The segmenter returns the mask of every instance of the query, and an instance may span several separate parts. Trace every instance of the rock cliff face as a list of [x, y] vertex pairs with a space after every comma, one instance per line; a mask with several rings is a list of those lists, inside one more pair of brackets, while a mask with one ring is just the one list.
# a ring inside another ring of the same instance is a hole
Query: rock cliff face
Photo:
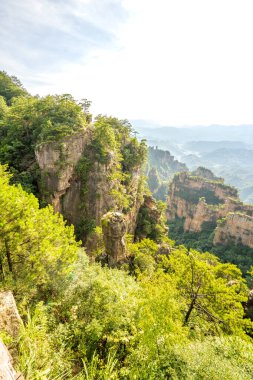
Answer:
[[0, 339], [0, 380], [25, 380], [23, 376], [19, 373], [17, 373], [13, 367], [13, 361], [11, 356], [9, 352], [6, 347]]
[[[177, 218], [184, 219], [184, 231], [201, 232], [205, 223], [215, 226], [217, 225], [215, 232], [214, 244], [229, 244], [227, 243], [237, 244], [241, 243], [247, 246], [252, 247], [253, 232], [252, 227], [253, 206], [245, 205], [239, 200], [237, 190], [224, 184], [224, 181], [220, 178], [216, 178], [210, 171], [203, 168], [198, 168], [194, 173], [181, 173], [175, 176], [170, 186], [169, 192], [167, 216], [169, 221], [173, 221]], [[219, 219], [224, 219], [224, 223], [217, 223]], [[198, 176], [202, 173], [203, 177]]]
[[[51, 203], [56, 211], [62, 213], [69, 223], [73, 223], [79, 236], [85, 243], [92, 227], [100, 225], [102, 216], [109, 211], [115, 211], [124, 212], [126, 220], [127, 232], [134, 234], [138, 212], [143, 200], [142, 193], [140, 189], [141, 181], [141, 172], [140, 167], [135, 167], [128, 176], [128, 181], [123, 189], [121, 180], [113, 174], [117, 171], [118, 159], [114, 151], [110, 151], [107, 156], [106, 162], [99, 162], [92, 148], [93, 131], [91, 127], [85, 131], [65, 138], [56, 142], [51, 142], [41, 145], [36, 151], [36, 156], [37, 162], [41, 171], [41, 179], [40, 188], [46, 202]], [[120, 196], [130, 198], [129, 206], [126, 211], [118, 199]]]
[[185, 231], [192, 231], [199, 232], [203, 222], [214, 222], [218, 219], [225, 216], [229, 212], [239, 210], [241, 206], [236, 189], [226, 185], [220, 180], [209, 179], [192, 175], [187, 173], [180, 173], [175, 176], [170, 186], [168, 201], [168, 208], [167, 215], [169, 220], [173, 220], [176, 218], [185, 218]]
[[148, 152], [148, 161], [150, 169], [152, 168], [156, 168], [158, 172], [160, 179], [166, 181], [177, 172], [184, 172], [188, 171], [188, 170], [185, 164], [180, 162], [174, 158], [169, 151], [164, 151], [166, 150], [159, 149], [156, 147], [149, 147]]
[[61, 199], [66, 193], [71, 186], [74, 176], [75, 168], [90, 140], [90, 131], [86, 130], [81, 133], [67, 137], [58, 142], [49, 142], [38, 147], [35, 152], [37, 162], [41, 170], [41, 191], [46, 190], [47, 194], [43, 194], [53, 205], [55, 210], [61, 212], [62, 208]]
[[215, 231], [214, 244], [230, 244], [232, 243], [236, 245], [241, 244], [253, 248], [253, 217], [245, 214], [237, 213], [232, 213], [227, 215], [227, 217], [220, 223], [218, 225]]
[[[35, 152], [38, 165], [41, 170], [41, 174], [40, 191], [45, 200], [53, 205], [55, 211], [63, 214], [69, 222], [77, 226], [82, 219], [82, 210], [80, 208], [81, 203], [82, 181], [76, 170], [77, 165], [88, 150], [91, 139], [91, 129], [85, 131], [65, 138], [57, 142], [52, 142], [41, 145]], [[94, 165], [94, 172], [87, 175], [86, 182], [91, 182], [90, 178], [93, 173], [93, 182], [99, 189], [99, 184], [103, 179], [103, 175], [105, 168], [95, 162]], [[98, 214], [97, 207], [101, 206], [99, 201], [93, 213], [94, 217]], [[91, 189], [90, 194], [95, 195], [94, 190]], [[94, 207], [94, 201], [91, 206]]]
[[[12, 337], [17, 338], [19, 331], [20, 326], [22, 322], [13, 296], [12, 292], [8, 291], [2, 291], [0, 294], [0, 331], [6, 333]], [[0, 339], [0, 379], [5, 380], [12, 380], [17, 379], [24, 380], [23, 376], [19, 373], [17, 373], [13, 367], [13, 361], [11, 355], [6, 347]]]
[[191, 173], [193, 177], [194, 176], [201, 177], [209, 180], [222, 181], [223, 183], [223, 179], [215, 176], [212, 171], [204, 167], [198, 167], [196, 170]]
[[123, 214], [118, 212], [109, 212], [103, 216], [102, 221], [102, 227], [105, 246], [107, 257], [108, 265], [113, 266], [122, 261], [126, 258], [126, 253], [125, 236], [127, 229], [127, 222]]
[[18, 334], [21, 323], [21, 319], [19, 315], [15, 301], [13, 295], [10, 291], [2, 291], [4, 292], [0, 292], [0, 331], [3, 331], [15, 338]]
[[159, 241], [161, 236], [166, 235], [167, 231], [167, 227], [165, 225], [163, 218], [163, 213], [161, 209], [159, 209], [158, 205], [153, 197], [148, 195], [144, 195], [144, 201], [140, 208], [138, 215], [137, 224], [135, 232], [135, 240], [137, 241], [141, 240], [145, 238], [149, 238], [154, 240]]

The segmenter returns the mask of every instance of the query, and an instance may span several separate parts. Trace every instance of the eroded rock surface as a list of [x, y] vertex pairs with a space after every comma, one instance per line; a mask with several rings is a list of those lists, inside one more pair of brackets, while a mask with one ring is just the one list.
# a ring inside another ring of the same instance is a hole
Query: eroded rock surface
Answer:
[[47, 193], [47, 201], [51, 202], [56, 212], [61, 212], [62, 210], [61, 200], [67, 190], [71, 187], [75, 171], [76, 164], [77, 164], [83, 154], [85, 149], [90, 141], [90, 132], [88, 129], [80, 133], [70, 136], [68, 136], [61, 140], [56, 142], [51, 142], [45, 143], [36, 149], [35, 153], [37, 162], [41, 171], [41, 193]]
[[16, 372], [13, 366], [11, 354], [10, 356], [9, 352], [6, 347], [0, 339], [0, 380], [25, 380], [24, 378], [21, 374]]
[[102, 226], [104, 242], [109, 265], [113, 266], [122, 261], [126, 258], [126, 253], [125, 236], [127, 229], [127, 222], [124, 215], [118, 212], [109, 212], [102, 217]]
[[140, 208], [138, 216], [136, 229], [135, 234], [135, 241], [141, 240], [145, 238], [150, 238], [155, 240], [159, 240], [159, 236], [163, 235], [167, 233], [167, 228], [165, 225], [163, 218], [162, 219], [163, 214], [161, 208], [160, 210], [156, 201], [152, 196], [148, 195], [144, 195], [144, 199], [143, 203]]
[[124, 186], [124, 193], [120, 194], [122, 188], [119, 177], [115, 176], [118, 165], [118, 158], [114, 151], [110, 151], [107, 156], [105, 162], [99, 162], [96, 154], [92, 146], [92, 128], [88, 128], [87, 130], [65, 138], [59, 141], [46, 143], [37, 148], [36, 153], [37, 162], [41, 171], [41, 194], [46, 194], [45, 200], [53, 205], [55, 211], [61, 213], [69, 223], [74, 224], [79, 237], [86, 243], [90, 232], [94, 226], [99, 226], [101, 222], [101, 217], [106, 213], [113, 210], [122, 212], [123, 208], [117, 198], [117, 193], [123, 197], [127, 197], [131, 200], [128, 209], [124, 211], [127, 223], [127, 229], [129, 233], [134, 234], [139, 209], [143, 201], [143, 198], [139, 191], [141, 179], [141, 172], [140, 167], [133, 168], [132, 172], [128, 173], [128, 182]]
[[[169, 222], [178, 219], [184, 219], [184, 231], [201, 232], [206, 222], [210, 226], [216, 227], [213, 244], [241, 244], [253, 248], [253, 206], [243, 204], [238, 197], [238, 193], [236, 189], [230, 186], [224, 184], [223, 180], [214, 176], [211, 171], [204, 168], [200, 168], [192, 173], [181, 173], [175, 176], [170, 186], [169, 193], [167, 215]], [[224, 221], [218, 224], [219, 219]]]
[[230, 244], [232, 243], [236, 245], [241, 244], [253, 248], [253, 217], [244, 214], [238, 213], [232, 213], [227, 215], [227, 217], [220, 223], [218, 225], [215, 231], [214, 244]]
[[11, 291], [2, 291], [4, 292], [0, 292], [0, 331], [4, 331], [5, 332], [13, 337], [15, 337], [18, 335], [20, 326], [21, 324], [21, 320], [16, 304], [15, 300]]
[[[19, 332], [20, 326], [22, 322], [17, 308], [15, 300], [11, 291], [0, 291], [0, 331], [4, 332], [13, 337], [13, 339], [17, 337]], [[13, 380], [15, 379], [24, 380], [23, 376], [17, 373], [13, 367], [13, 361], [11, 355], [6, 347], [0, 339], [0, 380]]]

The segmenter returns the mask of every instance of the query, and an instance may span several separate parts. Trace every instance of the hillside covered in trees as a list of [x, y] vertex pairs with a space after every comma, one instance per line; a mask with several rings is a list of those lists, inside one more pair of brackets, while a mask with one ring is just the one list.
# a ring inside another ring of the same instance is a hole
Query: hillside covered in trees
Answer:
[[0, 337], [13, 355], [15, 368], [29, 380], [78, 379], [130, 379], [252, 379], [253, 368], [252, 326], [248, 287], [239, 268], [229, 263], [225, 264], [208, 252], [202, 253], [179, 246], [169, 239], [165, 225], [164, 204], [152, 199], [141, 171], [146, 159], [146, 143], [136, 141], [131, 126], [127, 121], [100, 115], [92, 120], [87, 101], [77, 102], [69, 95], [33, 97], [23, 89], [18, 80], [0, 72], [0, 279], [0, 303], [4, 302], [6, 294], [13, 293], [21, 319], [17, 331], [8, 330], [8, 316], [0, 315]]
[[210, 251], [215, 253], [225, 262], [231, 262], [239, 266], [242, 270], [245, 276], [253, 263], [253, 206], [248, 204], [244, 204], [239, 198], [237, 189], [226, 184], [222, 178], [216, 176], [208, 169], [200, 167], [196, 171], [176, 174], [171, 182], [169, 190], [167, 216], [170, 230], [170, 235], [179, 244], [184, 244], [189, 248], [194, 248], [203, 251]]
[[253, 168], [253, 125], [230, 126], [218, 125], [212, 125], [208, 127], [201, 127], [177, 128], [155, 125], [144, 121], [133, 121], [133, 125], [137, 130], [141, 138], [145, 138], [149, 146], [155, 146], [169, 152], [180, 161], [185, 163], [190, 171], [196, 170], [199, 166], [203, 166], [212, 170], [216, 176], [224, 178], [227, 184], [238, 188], [241, 200], [247, 203], [253, 203], [253, 178], [252, 174]]
[[188, 171], [187, 166], [177, 160], [171, 155], [169, 151], [162, 150], [157, 147], [148, 147], [148, 159], [147, 163], [146, 172], [148, 179], [148, 184], [151, 191], [153, 195], [157, 200], [166, 201], [168, 192], [169, 183], [175, 173]]

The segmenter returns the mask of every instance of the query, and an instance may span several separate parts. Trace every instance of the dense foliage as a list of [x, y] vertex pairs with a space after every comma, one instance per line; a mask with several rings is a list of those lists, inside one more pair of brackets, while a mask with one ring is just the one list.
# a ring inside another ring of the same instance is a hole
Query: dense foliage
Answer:
[[[84, 113], [82, 105], [77, 103], [71, 95], [65, 94], [66, 95], [47, 96], [43, 98], [33, 97], [23, 91], [19, 92], [12, 92], [11, 103], [6, 104], [5, 98], [8, 102], [8, 98], [4, 91], [0, 92], [5, 96], [0, 98], [0, 162], [3, 164], [8, 164], [13, 175], [13, 182], [20, 183], [29, 191], [37, 193], [39, 175], [35, 157], [35, 149], [40, 144], [51, 141], [58, 141], [64, 137], [79, 131], [86, 127], [89, 114]], [[5, 86], [5, 82], [0, 74], [0, 88]]]
[[[157, 221], [158, 215], [162, 219], [164, 204], [155, 205], [149, 196], [152, 207], [142, 206], [138, 221], [139, 233], [134, 243], [132, 235], [127, 238], [127, 257], [120, 267], [113, 269], [89, 258], [76, 240], [72, 226], [67, 226], [61, 215], [54, 213], [51, 206], [39, 208], [38, 198], [22, 189], [21, 185], [10, 183], [11, 176], [5, 165], [0, 165], [0, 290], [13, 290], [23, 322], [17, 339], [0, 333], [1, 337], [14, 354], [17, 368], [30, 380], [82, 379], [93, 380], [222, 379], [252, 379], [253, 368], [252, 322], [245, 317], [243, 305], [247, 302], [248, 289], [240, 270], [233, 264], [220, 262], [216, 256], [189, 249], [182, 245], [178, 246], [166, 236], [166, 231]], [[0, 97], [1, 126], [0, 161], [9, 163], [11, 171], [16, 171], [16, 182], [21, 178], [17, 176], [29, 172], [29, 161], [37, 144], [60, 139], [85, 127], [88, 120], [84, 112], [87, 102], [79, 105], [69, 96], [35, 98], [23, 93], [18, 98], [6, 86], [9, 96], [2, 92], [8, 103]], [[85, 213], [88, 178], [94, 164], [110, 167], [108, 181], [114, 181], [118, 186], [112, 194], [117, 208], [125, 212], [132, 205], [131, 181], [145, 159], [146, 143], [137, 141], [128, 122], [100, 115], [90, 127], [91, 137], [87, 156], [81, 159], [75, 169], [75, 175], [81, 179], [84, 218], [82, 228], [88, 230], [93, 229], [94, 223]], [[98, 252], [91, 252], [91, 257], [104, 255], [105, 249], [100, 238]], [[101, 228], [97, 227], [95, 232], [101, 235]]]
[[160, 200], [165, 202], [168, 194], [169, 183], [174, 174], [178, 172], [184, 172], [188, 171], [186, 165], [178, 161], [171, 155], [169, 151], [162, 150], [157, 147], [148, 147], [148, 161], [146, 167], [146, 172], [148, 179], [148, 184], [151, 191], [155, 199]]
[[[79, 237], [83, 240], [95, 229], [96, 223], [90, 219], [87, 205], [91, 202], [91, 198], [100, 197], [100, 189], [94, 189], [94, 194], [88, 193], [88, 182], [92, 180], [93, 174], [102, 170], [105, 166], [107, 174], [103, 176], [104, 183], [110, 183], [108, 194], [113, 209], [127, 213], [133, 205], [136, 196], [132, 192], [132, 182], [136, 174], [140, 175], [140, 170], [146, 159], [147, 147], [144, 139], [139, 143], [134, 135], [130, 123], [126, 120], [120, 120], [116, 118], [100, 115], [95, 118], [94, 124], [91, 127], [91, 137], [90, 144], [87, 146], [85, 154], [80, 160], [77, 165], [76, 172], [82, 184], [82, 219], [78, 226], [77, 231]], [[140, 176], [139, 186], [144, 186], [144, 177]], [[138, 193], [141, 197], [142, 189], [139, 189]]]
[[137, 222], [135, 233], [135, 240], [140, 240], [144, 238], [149, 238], [155, 241], [160, 242], [162, 241], [167, 229], [166, 224], [165, 215], [164, 217], [164, 212], [166, 208], [166, 204], [161, 201], [159, 201], [155, 204], [155, 208], [151, 206], [146, 205], [145, 200], [143, 204], [140, 208], [138, 213]]
[[18, 351], [17, 361], [25, 376], [30, 379], [74, 379], [163, 379], [220, 378], [227, 372], [227, 379], [238, 378], [249, 379], [253, 368], [250, 339], [245, 333], [251, 329], [251, 322], [245, 318], [242, 304], [247, 298], [247, 289], [239, 269], [231, 264], [221, 264], [215, 256], [187, 250], [184, 246], [175, 247], [172, 241], [166, 240], [161, 244], [149, 239], [145, 239], [137, 243], [128, 242], [128, 250], [131, 260], [120, 269], [112, 269], [91, 263], [75, 241], [72, 228], [66, 227], [61, 217], [52, 213], [52, 208], [39, 209], [35, 197], [24, 192], [21, 187], [9, 184], [9, 174], [1, 166], [0, 211], [2, 216], [0, 234], [2, 289], [13, 289], [21, 313], [25, 320], [18, 342], [12, 342]]
[[65, 277], [68, 272], [70, 266], [76, 259], [79, 244], [75, 240], [73, 227], [67, 227], [61, 215], [54, 213], [51, 205], [39, 210], [38, 200], [32, 194], [28, 194], [19, 186], [9, 186], [10, 175], [5, 171], [5, 167], [0, 166], [0, 208], [1, 212], [0, 231], [0, 275], [1, 283], [4, 288], [10, 288], [21, 297], [23, 291], [25, 295], [24, 300], [34, 298], [37, 300], [43, 297], [44, 294], [51, 294], [57, 291], [55, 284]]
[[158, 149], [158, 147], [149, 147], [148, 150], [148, 159], [149, 169], [154, 168], [158, 171], [159, 178], [163, 181], [167, 181], [172, 178], [175, 173], [180, 172], [184, 172], [188, 171], [188, 170], [185, 164], [180, 162], [173, 157], [170, 153], [170, 152], [166, 150]]
[[220, 199], [220, 198], [216, 196], [212, 190], [203, 188], [199, 189], [192, 189], [185, 187], [180, 187], [180, 188], [176, 193], [175, 191], [175, 195], [189, 202], [194, 204], [198, 204], [201, 197], [205, 198], [207, 204], [212, 205], [218, 205], [224, 202]]
[[13, 99], [20, 96], [24, 96], [28, 95], [27, 91], [26, 91], [17, 77], [13, 76], [9, 76], [6, 72], [2, 71], [0, 71], [0, 97], [3, 97], [7, 104], [10, 105]]
[[184, 226], [185, 218], [178, 218], [173, 221], [169, 222], [169, 234], [171, 238], [175, 240], [177, 244], [183, 244], [189, 249], [191, 248], [199, 250], [200, 252], [204, 252], [209, 251], [216, 255], [220, 258], [222, 262], [228, 263], [232, 263], [238, 266], [241, 270], [244, 276], [248, 277], [248, 272], [253, 264], [253, 249], [242, 245], [214, 245], [213, 243], [214, 231], [216, 227], [216, 223], [211, 223], [205, 222], [203, 223], [201, 232], [184, 231]]

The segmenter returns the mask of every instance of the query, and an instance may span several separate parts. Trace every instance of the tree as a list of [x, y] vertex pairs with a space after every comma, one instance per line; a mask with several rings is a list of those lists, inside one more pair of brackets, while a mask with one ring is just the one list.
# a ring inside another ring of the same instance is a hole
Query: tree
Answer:
[[[175, 347], [188, 344], [187, 336], [188, 328], [183, 326], [181, 307], [179, 300], [179, 293], [173, 279], [158, 271], [152, 274], [148, 273], [143, 274], [139, 279], [143, 297], [140, 305], [137, 322], [137, 326], [139, 334], [137, 338], [135, 347], [128, 359], [127, 363], [130, 368], [129, 379], [166, 379], [173, 378], [178, 379], [183, 377], [172, 377], [171, 368], [175, 359]], [[182, 366], [182, 360], [180, 364]]]
[[65, 94], [60, 96], [49, 96], [42, 98], [20, 96], [12, 100], [12, 105], [8, 108], [8, 112], [5, 112], [5, 106], [1, 107], [2, 102], [0, 100], [0, 116], [3, 108], [2, 119], [0, 122], [0, 162], [4, 164], [8, 164], [13, 174], [13, 182], [20, 183], [28, 190], [36, 193], [37, 191], [39, 174], [37, 169], [35, 155], [35, 150], [38, 145], [47, 142], [52, 141], [56, 144], [66, 136], [70, 135], [83, 130], [87, 127], [86, 115], [84, 113], [81, 106], [77, 104], [71, 95]]
[[115, 134], [113, 129], [108, 122], [107, 117], [98, 117], [94, 124], [94, 129], [92, 143], [92, 147], [95, 154], [96, 160], [102, 163], [107, 163], [110, 159], [110, 154], [112, 154], [118, 150], [119, 144], [115, 138]]
[[95, 264], [80, 266], [77, 262], [76, 269], [66, 287], [57, 307], [58, 322], [63, 321], [69, 323], [70, 331], [69, 346], [78, 347], [79, 353], [79, 357], [83, 358], [86, 356], [90, 361], [96, 350], [101, 359], [106, 359], [109, 350], [113, 348], [117, 353], [118, 358], [123, 359], [127, 354], [133, 343], [136, 332], [135, 320], [140, 297], [140, 289], [132, 277], [128, 276], [125, 272], [116, 269], [102, 268], [99, 264]]
[[152, 167], [149, 172], [148, 177], [148, 184], [151, 191], [153, 193], [157, 190], [160, 184], [160, 182], [157, 170], [155, 167]]
[[2, 96], [0, 96], [0, 126], [1, 128], [2, 121], [8, 111], [8, 107], [6, 103], [5, 98]]
[[92, 120], [92, 115], [90, 113], [89, 109], [92, 103], [92, 102], [88, 100], [85, 97], [84, 99], [80, 99], [82, 100], [78, 103], [82, 108], [83, 110], [86, 115], [86, 119], [89, 124]]
[[247, 301], [247, 288], [240, 271], [237, 267], [232, 264], [223, 264], [213, 255], [208, 253], [202, 254], [196, 251], [188, 251], [182, 247], [174, 250], [167, 261], [167, 270], [175, 279], [184, 303], [185, 303], [184, 316], [184, 324], [190, 326], [194, 329], [199, 326], [203, 332], [216, 334], [220, 331], [229, 334], [236, 333], [243, 334], [243, 329], [250, 325], [249, 321], [244, 319], [244, 311], [241, 303]]
[[13, 288], [19, 299], [24, 292], [27, 298], [31, 297], [44, 298], [56, 291], [62, 277], [63, 279], [71, 269], [71, 266], [76, 259], [79, 245], [75, 239], [73, 226], [66, 226], [61, 215], [54, 213], [51, 206], [39, 210], [38, 200], [32, 194], [28, 194], [19, 186], [9, 185], [10, 175], [5, 171], [5, 167], [0, 166], [0, 212], [1, 216], [0, 227], [0, 273], [2, 286]]
[[13, 98], [20, 96], [27, 96], [28, 94], [19, 80], [14, 76], [9, 76], [6, 72], [2, 71], [0, 71], [0, 96], [4, 97], [8, 105], [10, 105], [12, 101]]

